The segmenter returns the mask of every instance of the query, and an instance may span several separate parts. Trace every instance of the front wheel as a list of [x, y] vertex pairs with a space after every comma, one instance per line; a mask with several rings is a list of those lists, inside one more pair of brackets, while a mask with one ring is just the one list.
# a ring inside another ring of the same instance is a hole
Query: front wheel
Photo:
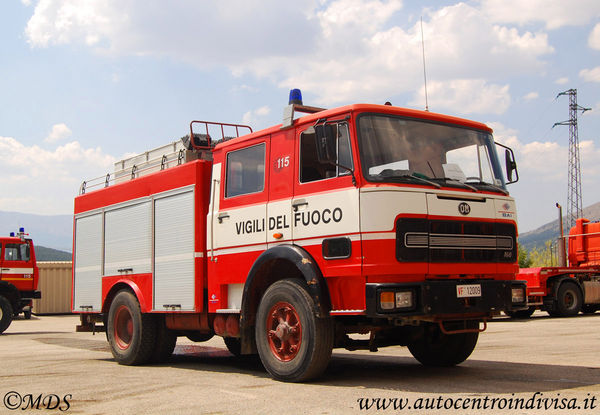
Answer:
[[150, 315], [141, 313], [139, 302], [135, 296], [129, 291], [124, 290], [119, 292], [115, 297], [109, 309], [107, 334], [112, 353], [115, 359], [119, 364], [128, 365], [138, 365], [146, 363], [152, 358], [155, 351], [156, 331], [156, 320]]
[[2, 334], [10, 325], [12, 321], [13, 317], [13, 309], [11, 304], [9, 300], [4, 296], [0, 295], [0, 334]]
[[505, 314], [514, 319], [526, 319], [530, 318], [535, 311], [535, 307], [529, 307], [528, 309], [515, 311], [505, 311]]
[[[424, 325], [417, 328], [416, 337], [408, 345], [409, 350], [414, 357], [425, 366], [441, 366], [445, 367], [459, 364], [466, 360], [471, 354], [475, 347], [478, 339], [478, 332], [472, 332], [453, 334], [446, 334], [442, 332], [438, 324], [426, 323]], [[446, 323], [445, 327], [450, 330], [464, 328], [462, 322]], [[478, 328], [479, 321], [466, 321], [466, 328], [474, 330]]]
[[295, 382], [305, 381], [317, 377], [323, 373], [327, 366], [331, 356], [334, 337], [333, 323], [330, 317], [318, 318], [313, 311], [315, 306], [314, 302], [308, 291], [304, 281], [293, 279], [287, 279], [276, 282], [267, 289], [262, 298], [258, 310], [255, 331], [257, 348], [262, 362], [267, 371], [276, 379], [284, 381]]

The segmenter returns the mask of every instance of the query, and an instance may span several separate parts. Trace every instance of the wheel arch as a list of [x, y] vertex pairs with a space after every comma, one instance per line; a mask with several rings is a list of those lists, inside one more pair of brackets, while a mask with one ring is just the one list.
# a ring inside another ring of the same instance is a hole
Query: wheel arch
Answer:
[[132, 292], [137, 299], [140, 305], [141, 312], [144, 313], [149, 312], [148, 304], [141, 290], [137, 284], [130, 280], [124, 279], [118, 281], [111, 287], [106, 296], [104, 300], [102, 308], [102, 311], [106, 316], [109, 311], [113, 300], [117, 293], [122, 290], [128, 290]]
[[272, 247], [261, 254], [254, 263], [250, 270], [243, 290], [240, 314], [240, 331], [242, 342], [242, 354], [252, 353], [256, 352], [254, 337], [255, 316], [263, 293], [274, 282], [287, 278], [297, 278], [305, 281], [308, 287], [308, 291], [314, 302], [314, 312], [317, 317], [327, 317], [331, 308], [330, 298], [326, 282], [321, 271], [316, 262], [308, 252], [299, 246], [288, 244]]

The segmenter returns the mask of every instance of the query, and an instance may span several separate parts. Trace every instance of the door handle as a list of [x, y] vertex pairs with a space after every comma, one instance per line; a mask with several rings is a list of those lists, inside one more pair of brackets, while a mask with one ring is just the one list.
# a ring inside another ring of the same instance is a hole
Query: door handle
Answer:
[[297, 200], [296, 200], [292, 203], [292, 207], [295, 212], [301, 207], [308, 206], [308, 202], [304, 199], [299, 199]]
[[222, 223], [224, 219], [226, 219], [230, 218], [230, 215], [226, 212], [224, 212], [220, 214], [219, 213], [218, 218], [217, 217], [219, 223]]

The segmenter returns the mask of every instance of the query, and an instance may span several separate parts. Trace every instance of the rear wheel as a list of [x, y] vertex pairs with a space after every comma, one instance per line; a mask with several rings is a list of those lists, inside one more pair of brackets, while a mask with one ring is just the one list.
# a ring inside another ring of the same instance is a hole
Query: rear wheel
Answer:
[[2, 334], [10, 325], [12, 321], [13, 317], [13, 308], [9, 300], [5, 296], [0, 295], [0, 334]]
[[558, 290], [557, 296], [556, 311], [559, 316], [568, 317], [577, 315], [581, 309], [582, 303], [582, 294], [578, 287], [575, 283], [566, 281], [561, 284]]
[[[463, 362], [470, 356], [476, 345], [478, 338], [478, 332], [473, 332], [453, 334], [444, 334], [438, 324], [428, 323], [417, 328], [418, 331], [416, 339], [411, 341], [408, 345], [409, 350], [414, 357], [425, 366], [453, 366]], [[454, 323], [445, 323], [446, 330], [456, 330], [464, 327], [461, 321]], [[479, 323], [476, 321], [467, 321], [465, 326], [469, 329], [477, 329]]]
[[294, 382], [305, 381], [321, 375], [327, 366], [332, 353], [334, 333], [332, 320], [328, 317], [324, 318], [317, 317], [314, 312], [314, 302], [308, 291], [304, 281], [292, 279], [287, 279], [276, 282], [267, 289], [262, 298], [258, 310], [255, 330], [257, 348], [262, 362], [267, 371], [277, 380]]
[[582, 312], [586, 314], [592, 314], [599, 310], [600, 310], [600, 305], [596, 304], [584, 304], [582, 307]]
[[115, 297], [110, 307], [108, 321], [107, 334], [112, 353], [115, 359], [119, 364], [128, 365], [138, 365], [146, 363], [152, 358], [155, 350], [156, 336], [157, 327], [154, 316], [142, 313], [137, 298], [129, 291], [120, 291]]

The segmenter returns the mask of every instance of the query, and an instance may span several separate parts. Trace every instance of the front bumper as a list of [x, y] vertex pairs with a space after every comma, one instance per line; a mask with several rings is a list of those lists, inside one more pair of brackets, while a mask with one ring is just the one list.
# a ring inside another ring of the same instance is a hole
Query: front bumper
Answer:
[[[380, 318], [425, 317], [434, 318], [446, 316], [477, 315], [489, 315], [496, 312], [505, 311], [515, 311], [527, 308], [527, 298], [525, 294], [522, 302], [512, 302], [512, 288], [521, 288], [526, 291], [526, 281], [502, 280], [445, 280], [443, 281], [429, 281], [410, 283], [370, 283], [366, 285], [366, 316]], [[414, 295], [414, 302], [411, 308], [404, 309], [383, 310], [379, 302], [380, 292], [385, 291], [412, 291]], [[472, 285], [481, 284], [481, 296], [476, 297], [458, 298], [457, 293], [457, 287], [461, 285]]]

